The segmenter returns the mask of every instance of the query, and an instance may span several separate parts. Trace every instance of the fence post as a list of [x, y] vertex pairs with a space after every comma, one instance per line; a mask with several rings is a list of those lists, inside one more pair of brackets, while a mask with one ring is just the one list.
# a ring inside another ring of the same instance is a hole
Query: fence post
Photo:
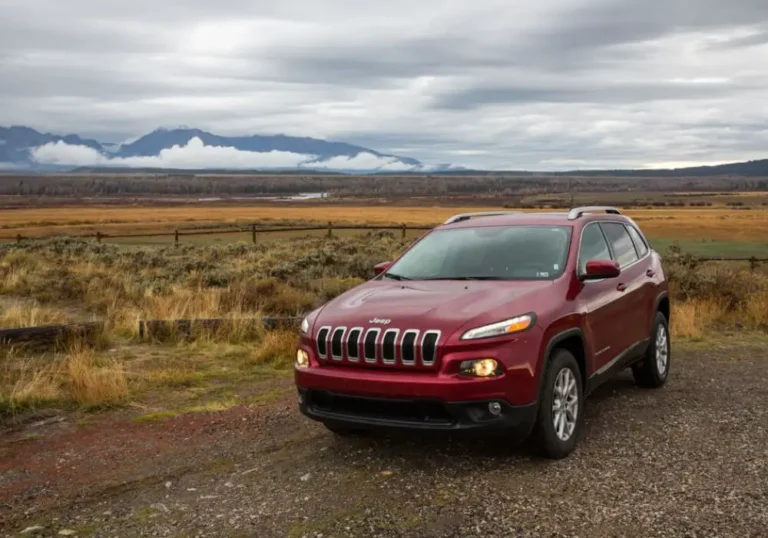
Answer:
[[757, 257], [753, 256], [749, 259], [750, 269], [753, 272], [757, 270], [758, 264]]
[[257, 240], [256, 239], [256, 224], [252, 224], [251, 229], [252, 236], [252, 240], [253, 244], [256, 244]]
[[22, 238], [21, 234], [17, 234], [17, 243], [21, 243], [22, 242]]
[[97, 231], [96, 233], [96, 237], [97, 243], [101, 243], [102, 238], [102, 234], [99, 232], [101, 231]]
[[407, 226], [404, 222], [402, 225], [402, 238], [403, 240], [406, 239]]
[[179, 232], [177, 228], [175, 231], [174, 240], [175, 244], [178, 244], [179, 242]]
[[333, 226], [331, 221], [329, 221], [328, 224], [328, 238], [331, 238], [333, 235]]

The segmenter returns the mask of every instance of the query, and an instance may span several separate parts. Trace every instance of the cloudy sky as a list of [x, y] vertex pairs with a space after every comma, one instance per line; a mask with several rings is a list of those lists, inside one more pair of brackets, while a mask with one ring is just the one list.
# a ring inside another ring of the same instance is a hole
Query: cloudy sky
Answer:
[[488, 168], [542, 169], [682, 165], [768, 157], [768, 0], [279, 0], [128, 0], [0, 0], [0, 125], [25, 124], [44, 131], [69, 132], [119, 142], [163, 126], [189, 125], [225, 135], [281, 133], [341, 140], [434, 163], [445, 162]]

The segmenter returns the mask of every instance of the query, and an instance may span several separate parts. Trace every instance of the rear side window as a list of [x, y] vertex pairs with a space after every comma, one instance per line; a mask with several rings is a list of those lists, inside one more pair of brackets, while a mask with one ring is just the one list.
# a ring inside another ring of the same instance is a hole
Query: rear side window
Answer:
[[579, 272], [584, 274], [587, 262], [591, 260], [611, 260], [609, 248], [603, 233], [600, 228], [595, 222], [585, 227], [582, 234], [581, 243], [579, 254]]
[[648, 252], [649, 248], [637, 229], [630, 225], [626, 226], [626, 227], [631, 237], [640, 258], [644, 257]]
[[600, 223], [610, 243], [615, 257], [621, 267], [624, 267], [639, 259], [631, 238], [623, 224], [617, 223]]

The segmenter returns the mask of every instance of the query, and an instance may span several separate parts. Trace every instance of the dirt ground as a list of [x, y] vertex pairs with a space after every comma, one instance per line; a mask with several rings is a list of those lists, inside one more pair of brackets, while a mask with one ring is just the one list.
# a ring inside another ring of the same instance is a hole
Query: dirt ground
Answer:
[[[0, 536], [151, 536], [356, 537], [571, 536], [766, 537], [768, 527], [768, 340], [727, 339], [675, 346], [671, 376], [665, 388], [656, 391], [636, 389], [628, 372], [599, 389], [587, 403], [587, 428], [578, 450], [564, 461], [539, 460], [527, 445], [514, 450], [478, 439], [470, 440], [369, 437], [341, 440], [298, 413], [292, 391], [262, 407], [184, 415], [159, 422], [135, 423], [129, 409], [81, 418], [66, 415], [44, 419], [4, 432], [0, 440]], [[290, 390], [291, 379], [280, 380]]]

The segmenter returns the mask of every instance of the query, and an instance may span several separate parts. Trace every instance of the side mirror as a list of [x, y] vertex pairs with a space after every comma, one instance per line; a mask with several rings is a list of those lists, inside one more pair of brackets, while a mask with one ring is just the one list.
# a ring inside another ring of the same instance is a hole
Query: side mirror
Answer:
[[595, 280], [618, 277], [621, 271], [618, 262], [611, 260], [589, 260], [586, 265], [585, 271], [581, 276], [581, 280]]
[[374, 274], [377, 276], [384, 272], [390, 267], [392, 262], [386, 261], [387, 262], [382, 262], [374, 266]]

